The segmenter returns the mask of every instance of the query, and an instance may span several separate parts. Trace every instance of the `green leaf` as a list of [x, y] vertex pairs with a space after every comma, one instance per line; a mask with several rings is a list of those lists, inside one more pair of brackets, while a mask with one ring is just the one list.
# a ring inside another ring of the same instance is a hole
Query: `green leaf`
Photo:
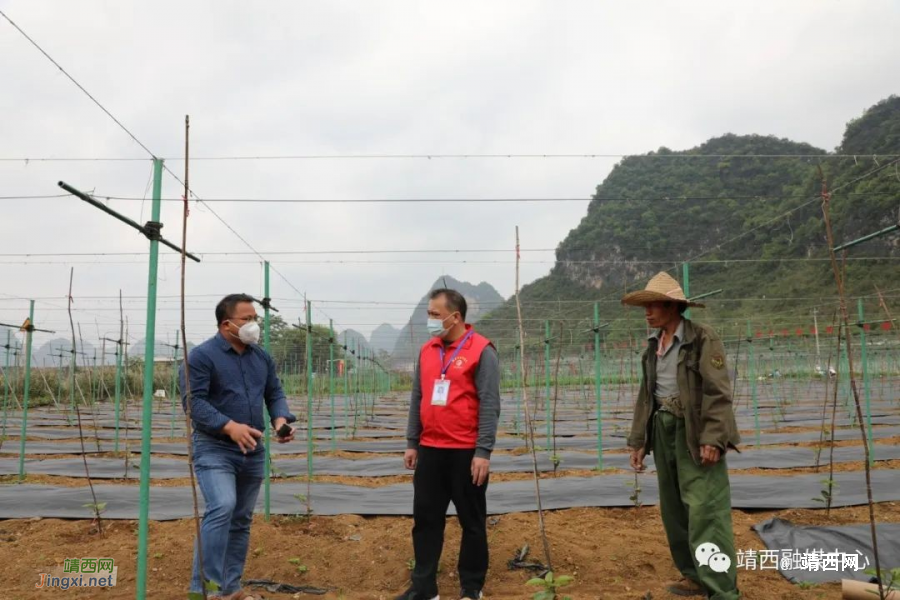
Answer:
[[557, 577], [556, 582], [557, 586], [564, 586], [569, 584], [573, 582], [575, 578], [572, 576], [565, 575]]
[[544, 579], [540, 578], [532, 578], [526, 582], [526, 585], [539, 585], [543, 586], [546, 583]]

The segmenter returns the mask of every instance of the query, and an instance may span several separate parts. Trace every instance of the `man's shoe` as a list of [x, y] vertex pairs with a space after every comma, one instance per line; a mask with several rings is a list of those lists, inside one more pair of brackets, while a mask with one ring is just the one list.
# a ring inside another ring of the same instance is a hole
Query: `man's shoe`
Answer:
[[481, 600], [483, 596], [482, 592], [473, 590], [462, 590], [460, 593], [460, 600]]
[[395, 598], [394, 600], [441, 600], [439, 595], [430, 596], [422, 594], [417, 592], [412, 586], [403, 593]]
[[688, 578], [684, 577], [676, 582], [669, 584], [666, 588], [668, 592], [675, 595], [685, 597], [690, 597], [697, 596], [704, 597], [707, 595], [703, 586], [697, 582]]

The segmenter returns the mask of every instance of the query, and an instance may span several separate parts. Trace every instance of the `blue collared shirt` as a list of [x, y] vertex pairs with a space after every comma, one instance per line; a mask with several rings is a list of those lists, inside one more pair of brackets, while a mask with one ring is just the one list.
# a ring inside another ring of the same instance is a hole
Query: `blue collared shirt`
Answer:
[[[263, 401], [268, 409], [271, 421], [283, 416], [290, 423], [296, 421], [296, 417], [290, 413], [282, 386], [277, 376], [275, 362], [259, 345], [250, 345], [239, 355], [221, 333], [217, 334], [193, 349], [189, 354], [191, 397], [191, 416], [195, 429], [216, 436], [221, 436], [221, 430], [230, 420], [251, 426], [260, 431], [264, 430]], [[183, 364], [180, 373], [183, 407], [186, 411], [186, 393]]]

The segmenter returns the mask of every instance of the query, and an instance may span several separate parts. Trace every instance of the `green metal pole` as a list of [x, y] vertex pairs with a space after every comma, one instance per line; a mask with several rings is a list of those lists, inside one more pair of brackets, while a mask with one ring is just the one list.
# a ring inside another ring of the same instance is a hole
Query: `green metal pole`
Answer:
[[92, 405], [99, 402], [99, 392], [100, 386], [98, 377], [95, 381], [95, 376], [97, 373], [97, 361], [96, 348], [93, 353], [92, 367], [90, 379], [91, 385], [91, 401]]
[[601, 366], [599, 318], [599, 303], [594, 303], [594, 347], [595, 369], [595, 391], [597, 420], [596, 429], [597, 427], [598, 470], [602, 471], [603, 467], [602, 405], [602, 377]]
[[[372, 386], [371, 403], [369, 415], [370, 419], [374, 413], [374, 407], [377, 395], [377, 370], [374, 361], [374, 351], [370, 349], [368, 354], [372, 376]], [[367, 418], [367, 424], [369, 421]]]
[[354, 437], [358, 427], [359, 405], [361, 391], [362, 371], [361, 350], [359, 341], [357, 339], [356, 346], [355, 364], [356, 378], [354, 396], [354, 412], [353, 427]]
[[313, 437], [313, 374], [312, 341], [311, 302], [307, 300], [306, 305], [306, 322], [307, 326], [306, 339], [307, 381], [307, 469], [308, 479], [312, 480], [313, 472], [313, 454], [314, 450]]
[[[147, 568], [149, 527], [150, 461], [152, 421], [153, 382], [158, 269], [159, 240], [150, 239], [149, 262], [144, 368], [140, 473], [138, 549], [136, 583], [136, 600], [145, 600], [147, 596]], [[163, 159], [153, 158], [153, 188], [151, 220], [158, 223], [160, 218]]]
[[368, 413], [369, 394], [368, 389], [369, 378], [368, 374], [367, 355], [365, 347], [360, 344], [360, 370], [361, 384], [362, 406], [363, 409], [362, 414], [364, 418], [363, 425], [365, 425]]
[[[686, 298], [690, 298], [690, 292], [689, 269], [689, 263], [685, 262], [683, 265], [683, 291]], [[684, 317], [687, 319], [691, 319], [691, 312], [689, 307], [684, 313]]]
[[862, 298], [858, 298], [858, 316], [860, 324], [861, 359], [862, 363], [866, 416], [867, 434], [869, 450], [869, 455], [870, 467], [874, 461], [874, 453], [871, 408], [871, 398], [870, 381], [868, 369], [868, 364], [866, 334], [864, 323], [864, 311]]
[[170, 438], [174, 438], [175, 417], [176, 409], [176, 404], [175, 399], [177, 391], [178, 363], [178, 353], [180, 337], [180, 331], [176, 330], [176, 339], [173, 351], [172, 372], [173, 370], [171, 386], [171, 404], [170, 427]]
[[900, 225], [896, 224], [862, 237], [842, 245], [835, 247], [833, 251], [838, 252], [847, 249], [861, 243], [886, 234], [891, 232], [900, 230]]
[[365, 347], [361, 345], [360, 348], [360, 359], [361, 371], [360, 369], [363, 415], [364, 419], [363, 424], [365, 425], [368, 413], [369, 395], [368, 386], [369, 380], [367, 360], [367, 353]]
[[365, 367], [366, 371], [365, 373], [364, 388], [366, 390], [364, 404], [364, 415], [365, 417], [364, 424], [368, 424], [369, 420], [369, 408], [372, 402], [372, 398], [374, 397], [374, 391], [372, 383], [372, 375], [373, 367], [371, 363], [371, 357], [368, 349], [363, 349]]
[[9, 351], [11, 344], [11, 331], [7, 330], [5, 353], [4, 380], [4, 394], [3, 415], [2, 436], [5, 440], [8, 415], [8, 406], [10, 386], [9, 377]]
[[748, 320], [747, 325], [748, 355], [748, 375], [750, 382], [751, 395], [754, 413], [755, 435], [756, 446], [759, 447], [760, 441], [759, 409], [758, 404], [756, 375], [755, 370], [754, 347], [750, 320]]
[[[515, 381], [516, 399], [516, 409], [515, 434], [519, 435], [522, 419], [522, 392], [521, 377], [516, 377]], [[519, 356], [520, 348], [517, 344], [514, 351], [514, 365], [516, 365], [517, 370], [522, 368], [521, 367]]]
[[[270, 465], [271, 459], [271, 427], [269, 414], [264, 402], [264, 445], [265, 449], [264, 470], [264, 517], [265, 521], [269, 521], [270, 517], [270, 495], [271, 469]], [[270, 270], [269, 261], [264, 261], [264, 296], [265, 300], [264, 309], [264, 348], [266, 353], [270, 354], [270, 309], [268, 300], [270, 296]]]
[[61, 393], [63, 372], [63, 359], [62, 350], [59, 350], [59, 355], [60, 361], [57, 379], [57, 398], [62, 399]]
[[349, 368], [350, 364], [348, 357], [350, 356], [347, 344], [347, 337], [345, 331], [343, 348], [344, 348], [342, 365], [343, 363], [344, 386], [343, 394], [344, 416], [345, 439], [349, 436], [349, 408], [350, 386]]
[[29, 321], [30, 326], [26, 333], [25, 356], [25, 373], [23, 395], [23, 411], [20, 440], [19, 467], [18, 477], [20, 482], [24, 480], [25, 475], [24, 466], [24, 460], [27, 431], [27, 417], [30, 394], [30, 386], [32, 343], [34, 314], [34, 300], [30, 300]]
[[329, 341], [329, 387], [331, 418], [331, 450], [336, 451], [335, 426], [335, 393], [334, 370], [334, 334], [333, 319], [329, 319], [329, 328], [330, 332]]
[[545, 321], [545, 338], [544, 343], [545, 353], [545, 394], [546, 398], [545, 407], [547, 449], [552, 448], [551, 407], [550, 408], [551, 385], [551, 379], [550, 356], [551, 352], [550, 345], [550, 326], [549, 321]]

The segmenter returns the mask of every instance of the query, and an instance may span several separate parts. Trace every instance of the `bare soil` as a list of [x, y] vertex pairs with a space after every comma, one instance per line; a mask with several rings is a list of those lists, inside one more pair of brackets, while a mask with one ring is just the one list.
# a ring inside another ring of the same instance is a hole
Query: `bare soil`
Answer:
[[[402, 591], [409, 581], [408, 561], [412, 558], [410, 518], [343, 516], [331, 517], [274, 517], [268, 523], [259, 515], [254, 522], [245, 577], [327, 588], [326, 599], [385, 600]], [[61, 596], [78, 600], [134, 598], [136, 554], [136, 521], [106, 521], [102, 535], [87, 521], [32, 519], [0, 522], [0, 557], [4, 583], [0, 598], [12, 600]], [[634, 509], [569, 509], [545, 514], [555, 573], [575, 575], [575, 583], [565, 590], [572, 599], [670, 599], [664, 584], [678, 576], [671, 562], [657, 507]], [[524, 543], [531, 547], [530, 559], [544, 562], [535, 513], [520, 513], [489, 518], [491, 564], [485, 596], [492, 599], [531, 598], [528, 572], [508, 569], [507, 562]], [[194, 520], [150, 523], [148, 599], [186, 598], [194, 530]], [[73, 557], [113, 557], [119, 569], [117, 588], [100, 590], [35, 590], [38, 574]], [[867, 506], [835, 509], [828, 518], [822, 510], [797, 510], [754, 512], [732, 511], [737, 548], [745, 550], [765, 548], [750, 526], [774, 515], [799, 524], [842, 524], [867, 522]], [[840, 598], [838, 583], [799, 589], [775, 571], [740, 571], [739, 584], [747, 600], [780, 600]], [[456, 555], [461, 533], [455, 519], [450, 518], [439, 580], [443, 597], [454, 599], [457, 592]], [[883, 503], [875, 507], [878, 522], [900, 522], [900, 504]], [[308, 596], [262, 592], [267, 599], [299, 598]], [[308, 569], [300, 574], [297, 562]]]

